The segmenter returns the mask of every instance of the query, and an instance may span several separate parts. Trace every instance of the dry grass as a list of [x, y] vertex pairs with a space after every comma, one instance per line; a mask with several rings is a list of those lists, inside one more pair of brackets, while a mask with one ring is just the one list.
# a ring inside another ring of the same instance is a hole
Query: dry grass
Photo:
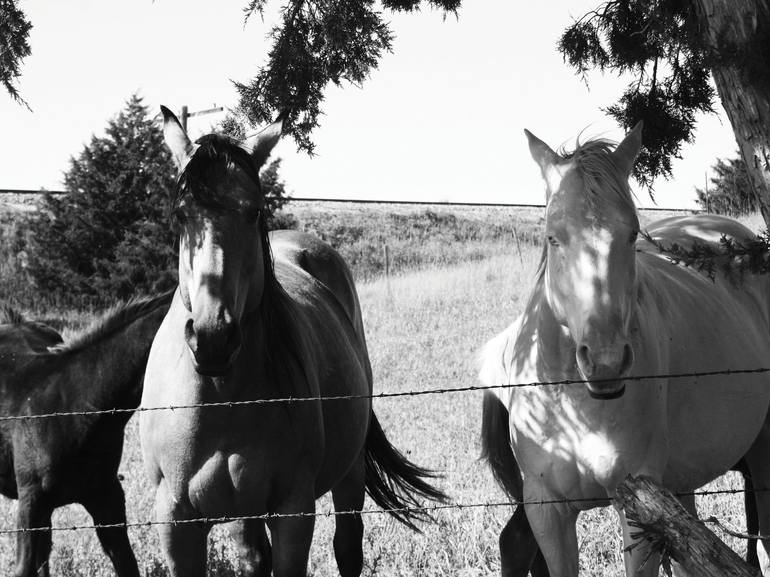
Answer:
[[[375, 391], [400, 391], [458, 387], [476, 383], [476, 354], [482, 344], [508, 324], [519, 313], [531, 285], [539, 250], [527, 245], [521, 257], [514, 251], [481, 262], [465, 263], [451, 268], [431, 269], [361, 284], [359, 289], [375, 377]], [[494, 483], [488, 470], [477, 459], [479, 452], [480, 394], [468, 392], [375, 400], [375, 409], [391, 441], [418, 463], [443, 472], [440, 484], [458, 504], [504, 500], [503, 493]], [[425, 525], [423, 534], [413, 534], [385, 515], [365, 516], [365, 575], [398, 576], [494, 575], [499, 573], [498, 533], [511, 511], [507, 508], [444, 510], [435, 515], [435, 524]], [[580, 519], [581, 575], [596, 577], [623, 576], [620, 537], [614, 512], [606, 509], [583, 514]], [[92, 530], [55, 533], [52, 573], [66, 577], [113, 575]], [[151, 519], [151, 492], [143, 474], [135, 419], [128, 425], [126, 448], [121, 470], [124, 475], [130, 522]], [[130, 536], [145, 576], [166, 575], [154, 528], [131, 529]], [[337, 575], [331, 547], [333, 519], [319, 518], [311, 558], [311, 574], [322, 577]], [[744, 527], [741, 498], [720, 496], [699, 499], [703, 516], [714, 515], [737, 526]], [[211, 538], [210, 575], [232, 576], [232, 553], [220, 528]], [[91, 524], [81, 507], [73, 506], [56, 511], [53, 524], [63, 526]], [[10, 574], [15, 541], [7, 536], [0, 539], [0, 574]], [[15, 504], [5, 499], [0, 505], [6, 527], [13, 526]], [[718, 486], [739, 484], [735, 476], [717, 482]], [[320, 512], [331, 508], [327, 498], [317, 504]], [[729, 544], [741, 551], [742, 544], [732, 539]]]

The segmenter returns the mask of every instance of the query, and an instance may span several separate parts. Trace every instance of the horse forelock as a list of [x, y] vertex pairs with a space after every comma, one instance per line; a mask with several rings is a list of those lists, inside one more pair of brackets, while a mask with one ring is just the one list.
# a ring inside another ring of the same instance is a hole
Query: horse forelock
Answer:
[[258, 192], [261, 192], [258, 169], [254, 164], [248, 151], [241, 147], [240, 142], [226, 135], [216, 134], [209, 134], [201, 137], [196, 141], [196, 147], [192, 155], [180, 174], [178, 179], [176, 195], [176, 204], [184, 197], [189, 194], [197, 201], [209, 206], [222, 207], [226, 200], [218, 190], [216, 184], [224, 172], [234, 166], [244, 171], [254, 183]]
[[635, 203], [628, 182], [628, 176], [616, 165], [613, 153], [618, 144], [610, 140], [598, 138], [581, 142], [577, 140], [574, 150], [568, 151], [563, 148], [558, 151], [565, 161], [571, 161], [582, 177], [584, 184], [583, 193], [590, 204], [596, 208], [599, 202], [609, 202], [614, 204], [618, 201], [636, 213]]
[[66, 342], [50, 348], [51, 352], [60, 353], [66, 353], [78, 351], [107, 338], [147, 314], [165, 305], [169, 305], [176, 290], [174, 289], [153, 297], [141, 297], [133, 298], [128, 301], [113, 306], [87, 327], [78, 332]]

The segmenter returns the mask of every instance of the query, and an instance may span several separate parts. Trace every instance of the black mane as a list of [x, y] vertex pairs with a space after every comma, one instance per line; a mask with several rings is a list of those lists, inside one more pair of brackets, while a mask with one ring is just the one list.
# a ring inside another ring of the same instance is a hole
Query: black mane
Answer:
[[134, 298], [126, 302], [114, 306], [106, 312], [89, 326], [63, 343], [51, 349], [54, 352], [61, 354], [81, 350], [96, 342], [105, 339], [141, 317], [162, 306], [169, 306], [176, 290], [176, 288], [152, 297], [144, 297]]

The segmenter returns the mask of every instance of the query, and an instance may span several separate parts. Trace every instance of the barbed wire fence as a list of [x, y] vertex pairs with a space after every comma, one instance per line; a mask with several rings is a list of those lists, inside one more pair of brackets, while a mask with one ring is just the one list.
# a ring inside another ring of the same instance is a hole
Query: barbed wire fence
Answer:
[[[15, 535], [33, 532], [69, 532], [116, 528], [144, 529], [159, 525], [212, 524], [252, 520], [268, 520], [289, 517], [335, 518], [339, 516], [407, 514], [429, 515], [451, 511], [483, 510], [543, 505], [592, 503], [610, 505], [613, 500], [605, 495], [588, 498], [569, 498], [545, 500], [509, 500], [461, 503], [457, 502], [385, 509], [337, 510], [235, 516], [201, 517], [168, 521], [146, 520], [109, 524], [67, 524], [42, 527], [0, 527], [0, 535]], [[324, 402], [413, 397], [487, 391], [498, 389], [516, 389], [528, 387], [551, 387], [584, 384], [588, 381], [580, 379], [562, 379], [564, 380], [455, 387], [440, 387], [428, 389], [354, 395], [266, 398], [248, 400], [125, 409], [87, 410], [18, 415], [0, 415], [0, 422], [105, 415], [166, 410], [223, 409], [275, 403]], [[454, 207], [515, 208], [544, 208], [539, 204], [460, 202], [400, 201], [368, 199], [289, 197], [290, 201], [320, 203], [401, 205]], [[770, 366], [751, 369], [735, 369], [669, 374], [630, 376], [622, 380], [631, 382], [640, 382], [658, 379], [674, 379], [770, 373]], [[716, 527], [726, 535], [745, 540], [766, 540], [770, 538], [744, 532], [712, 515], [700, 521]], [[729, 488], [723, 489], [694, 491], [675, 494], [680, 497], [730, 495], [765, 492], [770, 489]], [[699, 211], [694, 209], [648, 207], [639, 210], [690, 213]], [[0, 194], [39, 195], [44, 191], [0, 189]], [[46, 191], [52, 194], [63, 194], [63, 191]]]
[[[384, 509], [336, 510], [233, 516], [201, 517], [166, 521], [150, 520], [108, 524], [93, 524], [32, 527], [0, 527], [0, 535], [13, 535], [40, 531], [66, 532], [124, 527], [128, 529], [145, 528], [161, 525], [210, 524], [251, 520], [265, 520], [290, 517], [333, 517], [353, 515], [420, 514], [428, 515], [439, 512], [482, 509], [508, 508], [526, 505], [533, 506], [539, 505], [592, 503], [610, 505], [613, 499], [603, 495], [594, 497], [533, 500], [514, 500], [459, 503], [445, 503]], [[583, 379], [563, 379], [553, 381], [511, 382], [489, 385], [431, 388], [427, 389], [350, 395], [261, 398], [249, 400], [128, 408], [54, 412], [34, 414], [0, 415], [0, 423], [10, 421], [33, 421], [45, 419], [85, 416], [99, 416], [156, 411], [206, 409], [224, 409], [278, 403], [324, 402], [414, 397], [429, 395], [447, 394], [541, 387], [552, 387], [585, 384], [590, 381]], [[749, 369], [732, 369], [628, 376], [622, 379], [628, 382], [640, 382], [664, 379], [676, 381], [681, 379], [770, 373], [770, 367], [758, 367]], [[676, 497], [731, 495], [766, 492], [770, 489], [730, 488], [676, 493]], [[700, 521], [705, 524], [712, 524], [727, 534], [740, 539], [770, 540], [770, 538], [746, 533], [734, 528], [712, 515]], [[595, 384], [603, 380], [592, 380]]]
[[[284, 199], [290, 202], [306, 202], [352, 204], [362, 204], [366, 205], [377, 204], [381, 205], [422, 206], [496, 208], [533, 208], [544, 209], [546, 204], [530, 203], [503, 203], [481, 202], [462, 202], [419, 200], [356, 199], [351, 198], [303, 197], [288, 196]], [[60, 190], [7, 189], [0, 189], [0, 198], [4, 195], [39, 196], [44, 194], [61, 195], [67, 194], [66, 191]], [[697, 208], [684, 208], [678, 207], [674, 208], [660, 207], [639, 207], [637, 210], [655, 212], [672, 212], [693, 213], [704, 212]]]

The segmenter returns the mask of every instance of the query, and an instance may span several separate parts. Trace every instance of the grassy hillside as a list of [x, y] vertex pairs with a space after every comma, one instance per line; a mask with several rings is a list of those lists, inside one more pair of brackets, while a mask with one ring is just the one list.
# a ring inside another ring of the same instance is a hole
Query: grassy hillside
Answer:
[[[385, 252], [387, 247], [390, 274], [397, 274], [418, 269], [440, 267], [466, 262], [478, 261], [501, 254], [516, 254], [517, 258], [531, 246], [539, 246], [543, 237], [544, 209], [537, 207], [485, 207], [355, 204], [308, 202], [289, 204], [286, 210], [297, 219], [298, 228], [316, 234], [340, 251], [352, 269], [357, 280], [370, 280], [383, 275], [386, 267]], [[642, 211], [640, 217], [643, 227], [653, 220], [677, 213], [660, 211]]]
[[538, 245], [542, 234], [542, 214], [540, 209], [522, 208], [490, 208], [393, 205], [371, 205], [303, 202], [290, 205], [288, 209], [298, 220], [298, 228], [317, 235], [339, 250], [353, 271], [357, 280], [369, 280], [384, 275], [386, 267], [386, 246], [389, 260], [389, 272], [393, 275], [420, 268], [446, 266], [462, 262], [478, 261], [523, 245]]

